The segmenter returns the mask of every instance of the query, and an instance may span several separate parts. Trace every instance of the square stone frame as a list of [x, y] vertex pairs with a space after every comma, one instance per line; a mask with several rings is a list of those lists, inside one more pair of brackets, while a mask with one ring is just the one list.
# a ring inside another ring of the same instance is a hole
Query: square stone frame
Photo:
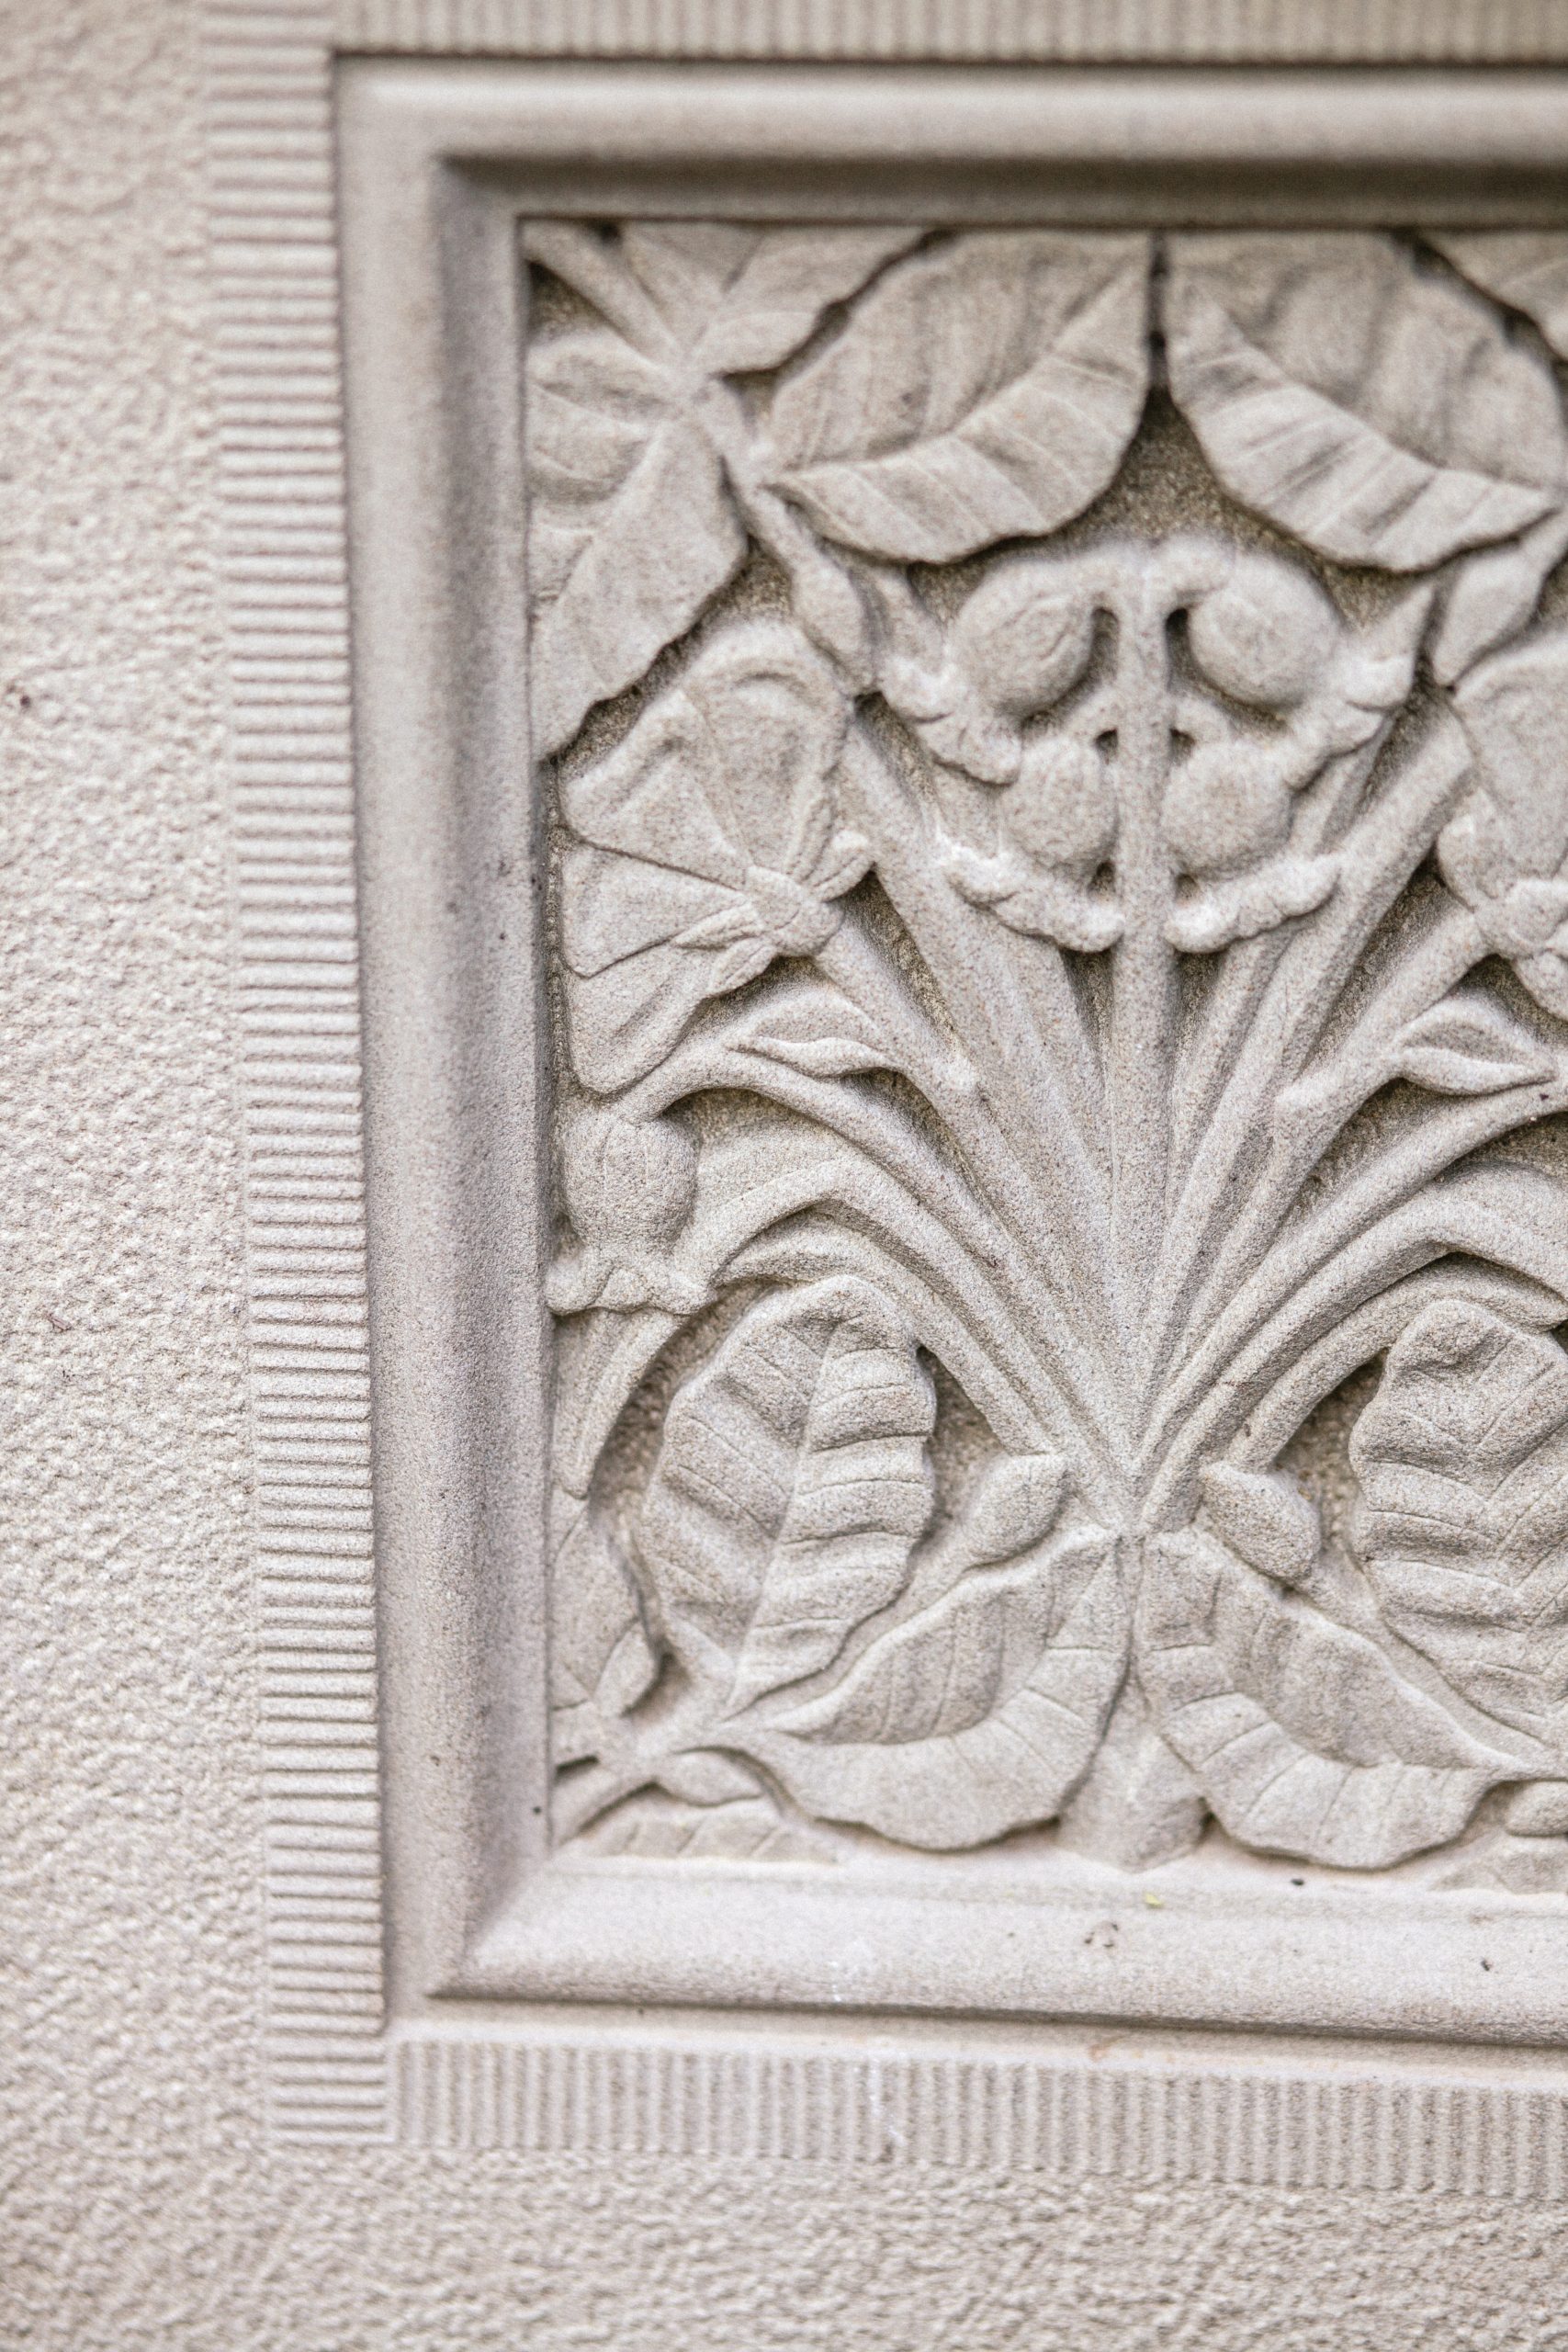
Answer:
[[[705, 1876], [548, 1855], [541, 1512], [547, 1418], [538, 899], [523, 678], [519, 218], [533, 212], [1067, 222], [1568, 224], [1568, 77], [1537, 73], [1167, 71], [339, 57], [324, 230], [303, 253], [287, 171], [249, 175], [249, 237], [218, 241], [231, 350], [225, 394], [239, 837], [261, 1499], [275, 2088], [279, 2128], [312, 2135], [1001, 2163], [1558, 2193], [1568, 2160], [1568, 1927], [1550, 1905], [1382, 1890], [1187, 1894], [1151, 1908], [1138, 1882], [1113, 1894], [863, 1890], [818, 1871], [728, 1864]], [[340, 435], [345, 420], [354, 733], [279, 715], [256, 676], [288, 634], [327, 665], [346, 652]], [[364, 965], [369, 1331], [350, 1273], [360, 1243], [356, 939]], [[262, 422], [274, 457], [254, 463], [257, 344], [288, 358]], [[296, 274], [281, 304], [262, 261], [270, 222]], [[374, 1544], [362, 1403], [373, 1392]]]

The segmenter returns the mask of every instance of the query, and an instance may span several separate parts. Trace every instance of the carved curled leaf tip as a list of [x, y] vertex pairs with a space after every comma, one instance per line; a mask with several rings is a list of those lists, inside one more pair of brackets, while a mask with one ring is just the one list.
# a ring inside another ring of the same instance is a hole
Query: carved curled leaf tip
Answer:
[[1057, 1453], [1008, 1457], [991, 1465], [972, 1498], [963, 1526], [963, 1547], [972, 1566], [1009, 1559], [1041, 1540], [1055, 1523], [1062, 1508], [1066, 1484], [1066, 1464]]
[[1299, 1587], [1311, 1577], [1321, 1546], [1321, 1521], [1315, 1506], [1290, 1481], [1280, 1475], [1249, 1472], [1226, 1462], [1206, 1465], [1201, 1475], [1205, 1521], [1212, 1532], [1247, 1565], [1285, 1586]]

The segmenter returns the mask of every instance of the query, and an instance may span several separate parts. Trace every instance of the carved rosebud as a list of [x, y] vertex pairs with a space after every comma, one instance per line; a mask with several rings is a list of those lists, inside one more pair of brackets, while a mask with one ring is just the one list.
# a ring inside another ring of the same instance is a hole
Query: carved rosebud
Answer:
[[1023, 556], [997, 566], [965, 603], [952, 630], [951, 653], [997, 709], [1017, 719], [1043, 709], [1060, 698], [1084, 673], [1093, 647], [1095, 606], [1086, 588], [1048, 560]]
[[697, 1151], [681, 1125], [667, 1116], [634, 1120], [609, 1107], [592, 1105], [576, 1108], [565, 1120], [561, 1139], [562, 1190], [573, 1227], [582, 1240], [615, 1249], [667, 1247], [686, 1222], [695, 1195]]
[[1271, 709], [1292, 708], [1322, 681], [1340, 632], [1339, 619], [1329, 599], [1303, 571], [1267, 557], [1238, 558], [1225, 583], [1191, 605], [1189, 615], [1189, 644], [1199, 667], [1221, 691], [1246, 704]]

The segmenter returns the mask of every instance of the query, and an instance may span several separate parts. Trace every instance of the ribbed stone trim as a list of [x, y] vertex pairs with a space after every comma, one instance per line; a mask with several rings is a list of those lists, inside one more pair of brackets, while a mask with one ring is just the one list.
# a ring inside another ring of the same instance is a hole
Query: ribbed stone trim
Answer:
[[1510, 2200], [1561, 2200], [1568, 2185], [1568, 2091], [1365, 2070], [1280, 2071], [1258, 2065], [1134, 2065], [1067, 2056], [851, 2055], [776, 2048], [604, 2047], [604, 2043], [424, 2038], [397, 2047], [392, 2130], [400, 2140], [436, 2147], [705, 2160], [903, 2165], [1244, 2184], [1303, 2189], [1459, 2194]]
[[335, 36], [343, 49], [524, 56], [1080, 62], [1518, 64], [1568, 61], [1568, 16], [1557, 0], [340, 0]]
[[209, 56], [214, 358], [227, 617], [242, 1096], [248, 1136], [247, 1188], [274, 2122], [289, 2134], [379, 2136], [384, 2125], [381, 1874], [376, 1711], [364, 1189], [343, 436], [330, 144], [327, 8], [214, 8]]

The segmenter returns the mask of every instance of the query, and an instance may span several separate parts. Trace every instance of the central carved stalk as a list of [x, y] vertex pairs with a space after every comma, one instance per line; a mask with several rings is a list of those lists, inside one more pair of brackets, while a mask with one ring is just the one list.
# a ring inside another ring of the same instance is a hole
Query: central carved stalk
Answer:
[[1118, 723], [1112, 758], [1120, 822], [1114, 868], [1123, 928], [1111, 955], [1111, 1009], [1106, 1061], [1112, 1180], [1111, 1252], [1125, 1367], [1122, 1413], [1128, 1465], [1137, 1454], [1156, 1374], [1148, 1337], [1147, 1299], [1163, 1239], [1178, 994], [1176, 960], [1166, 935], [1173, 901], [1171, 863], [1161, 823], [1161, 808], [1172, 750], [1165, 607], [1128, 598], [1119, 614]]

